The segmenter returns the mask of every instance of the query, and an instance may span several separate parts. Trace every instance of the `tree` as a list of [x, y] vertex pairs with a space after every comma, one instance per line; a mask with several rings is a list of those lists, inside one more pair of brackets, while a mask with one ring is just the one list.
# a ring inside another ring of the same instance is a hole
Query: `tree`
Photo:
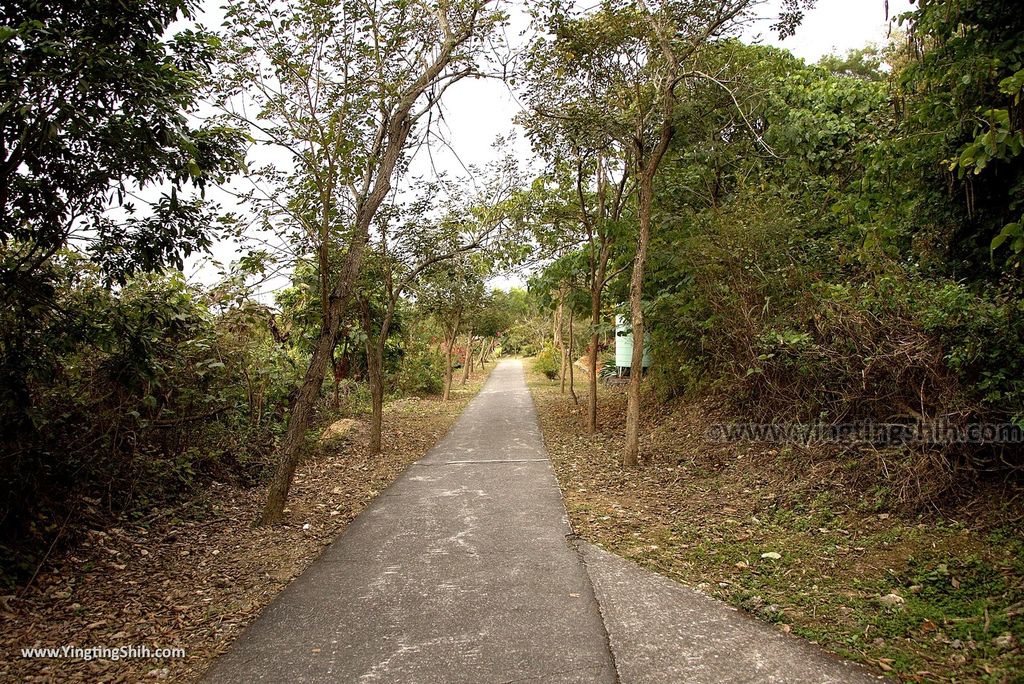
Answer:
[[5, 420], [14, 430], [27, 428], [31, 405], [28, 388], [32, 376], [47, 376], [56, 358], [56, 341], [64, 335], [81, 336], [81, 326], [71, 311], [61, 311], [56, 296], [68, 271], [59, 261], [76, 261], [82, 251], [99, 266], [103, 283], [123, 285], [133, 274], [181, 266], [186, 257], [209, 246], [217, 225], [211, 207], [193, 191], [223, 180], [238, 165], [240, 135], [222, 125], [193, 126], [188, 117], [207, 85], [217, 41], [209, 34], [191, 29], [167, 35], [174, 21], [191, 17], [196, 4], [190, 0], [146, 0], [134, 4], [130, 12], [114, 0], [85, 0], [77, 2], [13, 0], [3, 3], [0, 51], [0, 295], [4, 300], [0, 346], [0, 400]]
[[588, 260], [588, 249], [584, 247], [574, 252], [570, 252], [553, 261], [531, 279], [530, 288], [541, 308], [552, 311], [552, 341], [554, 348], [558, 350], [561, 360], [558, 374], [561, 382], [561, 390], [563, 394], [568, 390], [574, 404], [578, 405], [579, 401], [575, 392], [574, 379], [575, 319], [584, 311], [590, 313], [592, 291], [590, 288], [592, 281], [580, 277], [585, 272], [584, 265]]
[[[474, 352], [476, 334], [482, 326], [486, 326], [486, 311], [490, 297], [486, 294], [471, 308], [466, 312], [464, 326], [466, 330], [466, 342], [462, 362], [463, 366], [460, 385], [466, 385], [476, 363]], [[480, 357], [479, 361], [483, 367], [486, 338], [486, 333], [480, 338]]]
[[485, 297], [483, 303], [474, 320], [475, 329], [482, 337], [481, 363], [486, 362], [486, 354], [492, 350], [497, 339], [506, 333], [515, 321], [516, 314], [508, 293], [497, 290], [488, 293]]
[[[554, 170], [544, 181], [553, 187], [543, 196], [549, 217], [546, 225], [540, 227], [536, 238], [559, 256], [577, 255], [584, 265], [575, 264], [576, 272], [582, 272], [585, 264], [586, 288], [590, 301], [590, 343], [588, 349], [588, 396], [587, 429], [591, 434], [597, 431], [597, 363], [602, 327], [603, 295], [610, 282], [622, 269], [609, 270], [616, 244], [629, 227], [629, 218], [625, 214], [630, 193], [628, 163], [620, 157], [622, 148], [613, 142], [585, 149], [579, 142], [573, 142], [563, 157], [552, 158]], [[545, 133], [536, 136], [537, 148], [550, 152], [558, 149], [549, 139], [555, 127], [547, 124]], [[570, 125], [558, 133], [573, 136], [578, 140], [582, 129], [581, 125]], [[555, 116], [553, 122], [563, 125], [568, 122]], [[551, 118], [541, 113], [541, 121]]]
[[[549, 47], [550, 58], [564, 78], [570, 91], [589, 92], [592, 96], [567, 116], [593, 122], [626, 150], [637, 199], [636, 247], [632, 265], [629, 297], [634, 344], [633, 369], [641, 369], [644, 344], [643, 283], [652, 227], [655, 177], [675, 133], [674, 111], [680, 88], [685, 89], [688, 79], [705, 76], [694, 66], [709, 43], [735, 29], [745, 19], [757, 0], [665, 0], [653, 6], [643, 0], [623, 2], [604, 2], [587, 14], [578, 15], [563, 5], [555, 5], [546, 20], [554, 36]], [[634, 466], [638, 461], [641, 371], [632, 373], [628, 393], [626, 441], [622, 463]], [[780, 25], [789, 26], [795, 19], [781, 20]]]
[[[367, 363], [372, 401], [369, 453], [377, 454], [381, 451], [384, 384], [384, 351], [399, 300], [414, 288], [427, 272], [444, 268], [445, 264], [479, 250], [499, 250], [510, 224], [508, 220], [519, 184], [519, 174], [513, 159], [506, 158], [488, 168], [489, 174], [475, 194], [455, 184], [447, 184], [440, 181], [429, 184], [421, 191], [419, 199], [405, 207], [393, 207], [381, 213], [369, 249], [369, 260], [358, 295], [361, 321], [366, 338]], [[464, 322], [471, 319], [476, 301], [468, 297], [458, 314]], [[450, 392], [451, 371], [449, 367], [445, 396]], [[447, 191], [448, 201], [442, 201], [442, 188]]]
[[460, 385], [465, 386], [474, 368], [474, 363], [473, 350], [475, 337], [473, 331], [472, 324], [469, 324], [466, 336], [466, 343], [463, 356], [463, 370], [460, 382]]
[[[190, 18], [196, 4], [188, 0], [147, 0], [126, 13], [118, 2], [87, 0], [75, 3], [17, 1], [5, 3], [4, 16], [10, 18], [0, 30], [0, 53], [4, 74], [0, 94], [0, 241], [7, 247], [0, 272], [0, 287], [7, 293], [28, 278], [75, 236], [112, 279], [122, 282], [136, 270], [157, 270], [166, 265], [182, 266], [182, 258], [210, 245], [210, 217], [201, 200], [178, 198], [177, 192], [187, 186], [204, 187], [210, 179], [216, 182], [236, 166], [239, 138], [235, 132], [219, 126], [193, 127], [187, 119], [206, 83], [216, 44], [213, 35], [187, 29], [167, 39], [165, 32], [176, 19]], [[154, 201], [144, 201], [131, 191], [157, 184], [169, 184], [171, 192]], [[119, 219], [108, 216], [113, 205], [128, 214]], [[140, 207], [146, 207], [150, 215], [135, 216]]]
[[477, 307], [484, 294], [484, 282], [477, 264], [466, 255], [428, 269], [416, 291], [417, 304], [421, 310], [434, 317], [442, 332], [441, 344], [445, 359], [445, 371], [443, 389], [443, 400], [447, 401], [450, 397], [453, 375], [453, 352], [456, 341], [468, 314]]
[[525, 289], [514, 287], [507, 291], [493, 290], [490, 297], [496, 306], [507, 313], [508, 325], [502, 333], [501, 346], [503, 354], [528, 354], [539, 348], [539, 341], [543, 334], [533, 325], [540, 318], [535, 309], [535, 301]]
[[623, 216], [632, 192], [628, 146], [622, 145], [607, 129], [600, 113], [589, 110], [593, 89], [601, 86], [589, 80], [590, 74], [566, 81], [548, 78], [549, 70], [562, 68], [561, 61], [565, 59], [557, 43], [539, 39], [531, 47], [528, 63], [527, 97], [531, 112], [519, 118], [529, 133], [535, 151], [549, 163], [543, 199], [547, 205], [549, 217], [537, 235], [539, 242], [558, 254], [577, 249], [582, 242], [586, 250], [587, 286], [590, 296], [591, 330], [588, 358], [589, 381], [587, 428], [592, 435], [597, 429], [597, 361], [600, 338], [603, 294], [608, 283], [617, 273], [609, 273], [608, 268], [614, 247], [626, 228]]
[[[263, 179], [278, 181], [278, 192], [252, 192], [249, 197], [263, 206], [267, 224], [277, 219], [290, 229], [300, 257], [316, 262], [320, 279], [322, 324], [305, 376], [294, 398], [287, 430], [280, 446], [280, 464], [271, 485], [261, 522], [268, 525], [280, 521], [300, 451], [347, 308], [352, 300], [375, 217], [408, 160], [414, 130], [421, 129], [445, 91], [453, 84], [478, 72], [487, 37], [505, 18], [481, 0], [364, 3], [356, 0], [327, 5], [311, 0], [296, 3], [237, 0], [227, 8], [228, 52], [221, 103], [230, 119], [247, 125], [257, 140], [288, 152], [289, 160], [283, 167], [264, 167]], [[332, 269], [332, 255], [340, 255], [340, 266]]]

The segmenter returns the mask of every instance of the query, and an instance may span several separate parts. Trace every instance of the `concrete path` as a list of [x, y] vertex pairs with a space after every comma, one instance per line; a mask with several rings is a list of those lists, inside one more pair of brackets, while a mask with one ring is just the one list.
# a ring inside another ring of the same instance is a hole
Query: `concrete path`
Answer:
[[579, 550], [573, 544], [560, 493], [544, 449], [533, 406], [519, 361], [503, 361], [445, 438], [374, 501], [322, 555], [274, 601], [206, 675], [206, 682], [594, 682], [771, 681], [806, 682], [861, 681], [866, 676], [798, 640], [785, 636], [726, 607], [592, 547]]
[[621, 682], [687, 682], [693, 684], [717, 684], [723, 682], [753, 682], [779, 684], [873, 682], [879, 680], [861, 668], [838, 659], [806, 641], [783, 633], [724, 603], [636, 565], [590, 544], [581, 543], [580, 547], [608, 630]]

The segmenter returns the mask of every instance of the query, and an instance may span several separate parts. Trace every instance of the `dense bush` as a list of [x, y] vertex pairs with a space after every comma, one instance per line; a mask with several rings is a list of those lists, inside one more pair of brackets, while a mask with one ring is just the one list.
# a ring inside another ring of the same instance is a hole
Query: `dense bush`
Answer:
[[553, 345], [549, 344], [544, 346], [534, 359], [534, 368], [551, 380], [556, 379], [559, 375], [561, 368], [561, 360], [558, 352]]
[[[762, 422], [848, 423], [862, 421], [885, 423], [944, 422], [954, 427], [976, 422], [1019, 423], [1024, 415], [1024, 305], [1011, 288], [995, 285], [970, 285], [939, 274], [925, 275], [897, 264], [846, 274], [816, 260], [821, 247], [795, 227], [776, 230], [770, 220], [747, 223], [724, 211], [713, 227], [705, 225], [699, 234], [677, 244], [674, 255], [688, 276], [676, 289], [661, 296], [652, 311], [655, 379], [664, 392], [711, 391], [726, 399], [737, 414]], [[1010, 445], [1000, 448], [951, 444], [910, 447], [895, 478], [914, 476], [915, 486], [903, 493], [909, 498], [938, 496], [950, 487], [970, 481], [971, 475], [994, 465], [1019, 467]]]
[[39, 319], [42, 335], [26, 338], [15, 317], [30, 312], [7, 309], [0, 339], [0, 365], [4, 373], [0, 490], [4, 566], [19, 558], [15, 573], [27, 570], [36, 558], [23, 550], [44, 547], [72, 514], [77, 524], [141, 510], [188, 495], [212, 478], [253, 484], [263, 476], [286, 410], [288, 395], [302, 370], [294, 353], [276, 343], [268, 332], [265, 308], [249, 304], [218, 309], [202, 291], [185, 284], [180, 274], [136, 277], [118, 291], [106, 290], [87, 266], [68, 254], [53, 296], [53, 314]]
[[[651, 304], [650, 322], [657, 384], [667, 394], [713, 389], [739, 414], [762, 421], [948, 423], [1024, 421], [1024, 303], [1014, 261], [990, 260], [988, 243], [1019, 214], [1019, 202], [972, 205], [969, 198], [1005, 193], [1008, 180], [1019, 178], [1022, 161], [1014, 146], [989, 161], [1001, 168], [996, 174], [980, 166], [968, 177], [949, 172], [949, 158], [985, 132], [972, 113], [983, 103], [1006, 103], [1005, 82], [996, 87], [998, 69], [984, 72], [972, 86], [935, 91], [921, 87], [971, 71], [969, 64], [990, 62], [997, 44], [977, 36], [1006, 33], [987, 13], [977, 28], [967, 24], [969, 52], [958, 56], [952, 42], [935, 49], [964, 62], [937, 64], [920, 35], [906, 47], [895, 45], [887, 56], [897, 70], [890, 77], [877, 72], [833, 74], [770, 49], [725, 45], [750, 84], [760, 83], [762, 89], [739, 92], [776, 157], [767, 159], [755, 142], [734, 138], [728, 146], [709, 145], [736, 123], [726, 114], [680, 119], [679, 126], [693, 130], [664, 169], [658, 203], [666, 225], [651, 253], [650, 290], [660, 293]], [[930, 472], [917, 494], [932, 497], [992, 464], [1021, 468], [1012, 446], [918, 445], [905, 449], [905, 471]], [[952, 20], [940, 2], [915, 12], [917, 31], [942, 30]], [[955, 12], [971, 14], [981, 5], [967, 2]], [[1021, 112], [1010, 104], [1010, 129]], [[928, 114], [941, 104], [944, 112], [938, 120]], [[707, 187], [709, 202], [696, 200]], [[1009, 11], [1001, 3], [992, 13]]]
[[443, 389], [444, 357], [438, 347], [427, 340], [417, 337], [410, 340], [404, 351], [401, 362], [397, 367], [394, 375], [396, 388], [400, 394], [422, 396], [439, 394]]

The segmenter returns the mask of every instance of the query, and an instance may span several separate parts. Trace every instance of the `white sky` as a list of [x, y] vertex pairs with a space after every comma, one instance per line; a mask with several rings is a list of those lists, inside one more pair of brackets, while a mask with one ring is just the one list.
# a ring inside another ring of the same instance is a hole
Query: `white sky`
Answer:
[[[870, 43], [884, 43], [887, 39], [889, 27], [886, 17], [884, 0], [817, 0], [816, 7], [807, 13], [795, 36], [781, 42], [767, 35], [764, 42], [785, 47], [798, 56], [810, 62], [814, 62], [829, 53], [845, 54], [848, 50], [862, 47]], [[912, 9], [910, 0], [889, 0], [889, 17], [896, 17]], [[770, 11], [772, 7], [777, 8], [778, 2], [772, 2], [765, 6]], [[760, 30], [767, 34], [769, 21], [764, 23]]]
[[[498, 81], [481, 79], [461, 81], [447, 92], [442, 103], [446, 135], [453, 150], [433, 149], [433, 165], [453, 176], [464, 175], [462, 164], [482, 166], [499, 154], [491, 147], [495, 138], [513, 131], [512, 119], [521, 108], [506, 85]], [[841, 54], [873, 42], [886, 42], [889, 24], [886, 18], [884, 0], [817, 0], [816, 7], [808, 12], [796, 35], [780, 43], [768, 28], [778, 12], [779, 0], [768, 0], [759, 12], [765, 19], [758, 22], [744, 34], [747, 41], [779, 45], [812, 63], [829, 53]], [[200, 21], [213, 30], [218, 26], [222, 12], [219, 8], [223, 0], [206, 0]], [[214, 246], [214, 257], [225, 264], [237, 258], [235, 245], [226, 243]], [[910, 0], [889, 0], [890, 16], [895, 17], [911, 8]], [[494, 278], [492, 285], [503, 288], [525, 284], [521, 277], [514, 276]], [[511, 2], [514, 29], [524, 25], [522, 3]], [[212, 268], [195, 265], [195, 277], [208, 283], [214, 274]], [[424, 155], [412, 165], [415, 173], [429, 173], [430, 164]], [[523, 157], [529, 156], [529, 146], [521, 139], [517, 146]], [[514, 37], [518, 31], [509, 29], [509, 36]], [[287, 284], [279, 281], [278, 287]]]

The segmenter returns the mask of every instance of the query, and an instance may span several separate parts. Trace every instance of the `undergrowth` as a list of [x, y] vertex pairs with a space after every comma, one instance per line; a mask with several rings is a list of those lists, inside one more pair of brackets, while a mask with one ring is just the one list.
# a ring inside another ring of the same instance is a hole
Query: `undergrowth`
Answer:
[[641, 433], [645, 464], [639, 469], [622, 469], [617, 460], [623, 443], [622, 413], [624, 398], [619, 390], [601, 387], [600, 432], [586, 437], [581, 413], [537, 372], [529, 374], [545, 437], [575, 531], [587, 540], [730, 603], [786, 631], [817, 642], [829, 650], [905, 681], [1014, 682], [1024, 674], [1024, 536], [1021, 532], [1022, 492], [1014, 483], [982, 482], [952, 498], [937, 499], [925, 507], [904, 505], [900, 471], [891, 466], [897, 454], [866, 454], [836, 449], [708, 441], [707, 427], [728, 415], [725, 407], [707, 397], [648, 404]]

